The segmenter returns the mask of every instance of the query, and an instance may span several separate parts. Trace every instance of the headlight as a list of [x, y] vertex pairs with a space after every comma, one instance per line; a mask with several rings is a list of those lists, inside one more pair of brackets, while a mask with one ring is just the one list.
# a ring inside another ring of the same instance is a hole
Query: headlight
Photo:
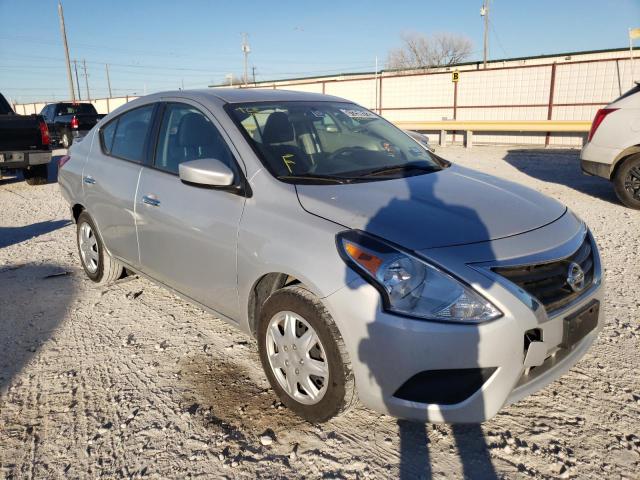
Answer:
[[337, 237], [337, 246], [342, 258], [368, 281], [378, 288], [382, 296], [385, 309], [395, 313], [429, 320], [478, 323], [488, 321], [499, 317], [503, 314], [493, 305], [469, 287], [445, 272], [427, 263], [384, 242], [359, 231], [352, 230], [340, 233]]

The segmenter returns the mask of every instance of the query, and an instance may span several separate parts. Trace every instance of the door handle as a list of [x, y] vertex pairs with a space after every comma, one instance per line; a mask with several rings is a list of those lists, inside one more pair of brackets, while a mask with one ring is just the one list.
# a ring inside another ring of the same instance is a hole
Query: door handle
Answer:
[[83, 178], [83, 182], [87, 184], [95, 184], [96, 182], [96, 181], [93, 177], [89, 176], [84, 176]]
[[142, 197], [142, 202], [145, 204], [152, 206], [160, 206], [160, 202], [157, 198], [153, 198], [155, 197], [150, 195], [146, 195]]

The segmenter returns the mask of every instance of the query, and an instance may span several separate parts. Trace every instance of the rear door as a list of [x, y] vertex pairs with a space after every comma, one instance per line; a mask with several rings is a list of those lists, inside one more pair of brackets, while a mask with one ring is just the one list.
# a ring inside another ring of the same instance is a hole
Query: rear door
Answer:
[[102, 127], [93, 145], [91, 154], [83, 172], [83, 184], [87, 208], [96, 223], [105, 245], [111, 254], [124, 260], [134, 266], [139, 264], [138, 248], [134, 207], [135, 194], [142, 166], [149, 154], [149, 140], [156, 104], [149, 104], [128, 111], [118, 116]]
[[235, 317], [238, 311], [236, 263], [236, 243], [238, 226], [246, 198], [229, 190], [206, 188], [184, 184], [178, 176], [178, 165], [183, 162], [201, 158], [215, 158], [229, 165], [235, 173], [236, 181], [240, 180], [240, 171], [226, 137], [211, 114], [196, 103], [181, 100], [166, 103], [160, 124], [153, 165], [142, 170], [134, 211], [138, 221], [141, 268], [144, 272], [189, 297], [229, 317]]

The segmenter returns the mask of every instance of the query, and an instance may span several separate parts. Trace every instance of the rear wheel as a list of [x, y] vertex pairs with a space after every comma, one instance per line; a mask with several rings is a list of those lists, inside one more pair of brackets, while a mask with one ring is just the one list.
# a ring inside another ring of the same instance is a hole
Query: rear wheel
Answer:
[[634, 155], [627, 158], [621, 166], [616, 171], [613, 181], [616, 194], [621, 202], [628, 207], [636, 209], [640, 209], [640, 155]]
[[320, 300], [302, 286], [291, 286], [275, 292], [266, 301], [261, 310], [258, 337], [259, 352], [263, 367], [272, 387], [285, 405], [308, 422], [323, 422], [348, 410], [355, 400], [355, 388], [353, 376], [343, 340], [333, 320]]
[[23, 171], [23, 175], [27, 184], [30, 185], [41, 185], [47, 183], [48, 175], [48, 168], [46, 164], [41, 165], [37, 165], [29, 167]]
[[93, 281], [100, 284], [108, 284], [120, 278], [123, 273], [123, 267], [118, 261], [111, 257], [105, 249], [94, 223], [89, 214], [85, 211], [79, 215], [77, 223], [77, 242], [82, 266], [89, 278]]

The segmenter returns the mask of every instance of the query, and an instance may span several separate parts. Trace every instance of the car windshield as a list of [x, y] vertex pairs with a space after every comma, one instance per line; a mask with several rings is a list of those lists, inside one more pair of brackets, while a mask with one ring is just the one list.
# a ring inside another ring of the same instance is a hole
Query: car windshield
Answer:
[[446, 164], [434, 156], [421, 144], [417, 142], [404, 132], [369, 110], [354, 104], [335, 102], [292, 102], [233, 104], [227, 110], [242, 128], [267, 167], [276, 177], [286, 181], [313, 183], [327, 181], [342, 182], [379, 180], [429, 173], [442, 169]]

